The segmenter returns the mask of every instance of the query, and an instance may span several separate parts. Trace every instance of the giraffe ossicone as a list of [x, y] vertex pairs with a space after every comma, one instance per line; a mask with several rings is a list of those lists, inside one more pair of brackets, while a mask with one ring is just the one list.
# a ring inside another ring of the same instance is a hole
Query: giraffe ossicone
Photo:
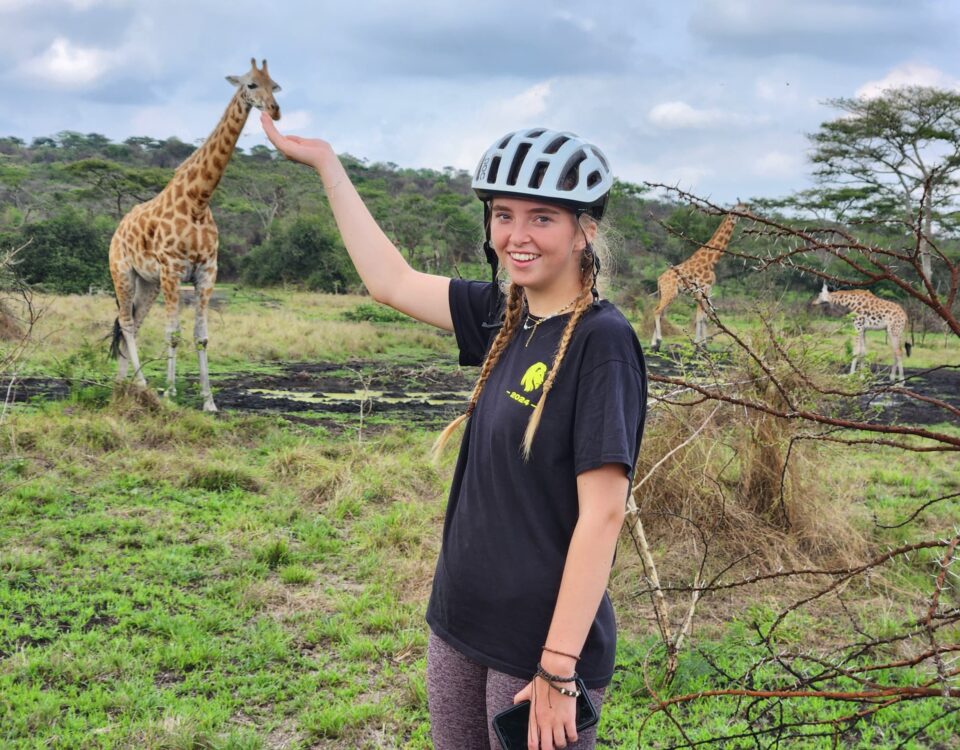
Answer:
[[166, 315], [167, 371], [166, 397], [175, 396], [176, 352], [180, 338], [179, 315], [179, 291], [181, 283], [192, 282], [195, 288], [195, 316], [194, 339], [198, 355], [201, 389], [204, 411], [217, 411], [209, 382], [207, 312], [217, 273], [218, 230], [209, 205], [252, 108], [267, 112], [273, 120], [280, 120], [280, 110], [272, 94], [281, 89], [269, 76], [266, 59], [259, 69], [252, 57], [250, 70], [240, 76], [226, 76], [236, 90], [222, 117], [206, 141], [177, 168], [172, 179], [157, 196], [132, 208], [120, 222], [110, 244], [109, 261], [118, 307], [111, 351], [118, 360], [118, 380], [124, 380], [131, 365], [135, 382], [146, 387], [136, 341], [136, 334], [158, 294], [162, 291]]

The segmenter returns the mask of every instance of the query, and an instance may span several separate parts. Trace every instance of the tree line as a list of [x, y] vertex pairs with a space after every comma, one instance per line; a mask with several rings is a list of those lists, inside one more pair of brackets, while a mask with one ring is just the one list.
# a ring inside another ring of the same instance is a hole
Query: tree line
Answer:
[[[923, 234], [946, 244], [926, 251], [933, 258], [937, 249], [953, 253], [960, 221], [957, 199], [960, 164], [960, 93], [906, 87], [873, 99], [839, 99], [828, 102], [844, 114], [810, 134], [812, 170], [817, 187], [785, 197], [759, 197], [749, 200], [757, 209], [786, 222], [825, 221], [847, 228], [856, 227], [864, 242], [911, 237], [917, 221]], [[128, 209], [158, 193], [195, 146], [173, 137], [163, 140], [137, 135], [117, 144], [101, 134], [67, 131], [26, 141], [15, 137], [0, 138], [0, 249], [22, 247], [15, 267], [22, 281], [62, 293], [84, 293], [92, 289], [111, 290], [106, 253], [114, 228]], [[285, 284], [326, 292], [358, 291], [361, 286], [340, 241], [329, 207], [312, 173], [276, 157], [270, 148], [261, 145], [236, 150], [211, 203], [220, 231], [220, 280], [260, 286]], [[372, 163], [345, 153], [346, 168], [373, 215], [412, 264], [425, 271], [483, 279], [481, 206], [470, 191], [470, 173], [449, 167], [441, 170], [404, 168], [392, 163]], [[682, 261], [710, 236], [720, 219], [643, 185], [617, 181], [607, 221], [621, 240], [617, 277], [628, 299], [637, 299], [656, 290], [656, 278], [668, 265]], [[718, 283], [749, 289], [750, 277], [733, 257], [718, 265]], [[773, 282], [814, 290], [815, 282], [784, 271]], [[764, 250], [748, 231], [735, 241], [751, 256]], [[935, 282], [935, 273], [927, 259], [924, 273]]]

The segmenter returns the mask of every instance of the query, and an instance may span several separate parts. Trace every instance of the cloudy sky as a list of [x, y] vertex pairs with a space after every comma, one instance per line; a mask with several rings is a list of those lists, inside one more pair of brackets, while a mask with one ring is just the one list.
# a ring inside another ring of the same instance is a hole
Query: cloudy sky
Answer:
[[[484, 148], [506, 131], [537, 125], [576, 132], [602, 146], [621, 179], [676, 184], [723, 203], [759, 195], [782, 195], [809, 185], [806, 134], [837, 114], [824, 101], [833, 97], [869, 96], [889, 85], [918, 84], [960, 89], [960, 4], [950, 0], [653, 0], [482, 0], [317, 0], [310, 2], [231, 0], [0, 0], [0, 134], [30, 139], [67, 129], [103, 134], [117, 141], [136, 135], [197, 141], [211, 131], [233, 92], [223, 76], [247, 71], [250, 56], [268, 59], [271, 75], [284, 89], [278, 96], [286, 132], [325, 137], [339, 152], [409, 166], [473, 168]], [[248, 147], [264, 141], [253, 117], [239, 145]]]

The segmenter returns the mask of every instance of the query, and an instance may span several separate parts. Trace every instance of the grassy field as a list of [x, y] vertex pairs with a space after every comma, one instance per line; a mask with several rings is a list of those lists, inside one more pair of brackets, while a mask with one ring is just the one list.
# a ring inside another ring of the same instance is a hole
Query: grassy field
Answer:
[[[452, 456], [436, 467], [427, 458], [435, 432], [384, 421], [373, 431], [334, 430], [272, 416], [226, 413], [207, 415], [186, 406], [161, 404], [102, 386], [112, 372], [101, 343], [114, 314], [110, 298], [50, 298], [20, 372], [73, 377], [72, 398], [14, 407], [3, 415], [0, 465], [0, 746], [15, 748], [430, 748], [424, 682], [426, 630], [423, 613], [437, 553]], [[800, 583], [750, 587], [704, 599], [673, 684], [659, 685], [662, 657], [644, 589], [643, 569], [625, 534], [610, 584], [621, 628], [617, 674], [600, 725], [601, 747], [669, 747], [683, 740], [662, 713], [642, 727], [655, 689], [662, 698], [718, 686], [718, 673], [740, 675], [759, 662], [750, 679], [763, 686], [782, 679], [754, 632], [810, 590]], [[371, 359], [452, 363], [453, 338], [417, 325], [345, 321], [342, 316], [368, 300], [281, 292], [265, 294], [223, 289], [223, 306], [211, 318], [211, 360], [215, 373], [273, 367], [280, 361]], [[958, 454], [906, 454], [875, 447], [849, 449], [822, 447], [803, 455], [799, 467], [830, 524], [854, 530], [858, 556], [955, 528], [958, 503], [940, 503], [903, 528], [883, 530], [933, 496], [960, 491]], [[783, 650], [814, 648], [827, 656], [859, 628], [882, 633], [925, 606], [935, 554], [922, 554], [872, 580], [857, 579], [842, 592], [846, 615], [832, 599], [798, 611], [782, 626], [776, 645]], [[859, 726], [841, 747], [956, 748], [960, 714], [924, 726], [951, 705], [945, 698], [904, 703]], [[733, 699], [695, 702], [673, 713], [693, 742], [737, 730]], [[664, 581], [689, 581], [691, 534], [654, 523], [648, 531]], [[163, 370], [160, 308], [150, 315], [142, 340], [151, 357], [147, 379], [159, 387]], [[671, 425], [665, 416], [650, 423], [641, 472], [652, 465]], [[851, 706], [810, 702], [796, 709], [800, 715], [840, 716]], [[925, 678], [920, 668], [873, 675], [874, 680], [913, 684]], [[783, 742], [789, 748], [833, 748], [830, 737]], [[921, 361], [933, 363], [956, 356], [932, 346]], [[845, 335], [835, 320], [822, 323], [839, 343]], [[196, 372], [190, 353], [181, 358], [181, 372]], [[943, 595], [957, 606], [956, 580]], [[957, 642], [960, 633], [941, 633], [942, 642]], [[744, 739], [724, 747], [757, 747]]]

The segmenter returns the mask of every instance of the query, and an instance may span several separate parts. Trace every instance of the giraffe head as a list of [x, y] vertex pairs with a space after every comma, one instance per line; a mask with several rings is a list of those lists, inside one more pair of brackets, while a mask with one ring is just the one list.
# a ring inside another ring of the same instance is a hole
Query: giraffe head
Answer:
[[832, 302], [831, 301], [831, 294], [825, 281], [818, 297], [814, 300], [813, 304], [818, 305]]
[[232, 84], [240, 88], [242, 97], [249, 105], [269, 114], [273, 120], [280, 120], [280, 109], [273, 96], [274, 92], [279, 91], [281, 87], [271, 79], [268, 72], [267, 61], [263, 60], [261, 69], [257, 68], [255, 59], [251, 57], [251, 70], [241, 76], [227, 76], [226, 79]]

